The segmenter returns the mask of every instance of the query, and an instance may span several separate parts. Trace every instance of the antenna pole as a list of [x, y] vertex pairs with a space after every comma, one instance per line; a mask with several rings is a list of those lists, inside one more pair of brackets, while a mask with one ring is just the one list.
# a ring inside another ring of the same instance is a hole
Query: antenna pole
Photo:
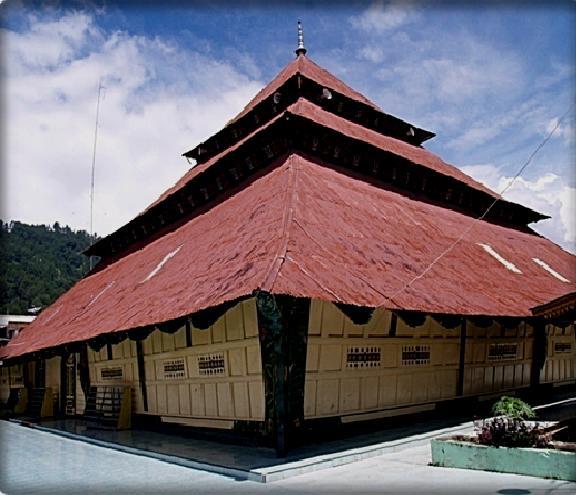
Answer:
[[[95, 125], [91, 171], [90, 194], [90, 236], [91, 244], [93, 241], [93, 220], [94, 198], [95, 176], [96, 157], [97, 143], [99, 119], [100, 105], [100, 101], [102, 86], [102, 80], [100, 77], [98, 85], [98, 91], [96, 111], [96, 118]], [[91, 271], [93, 267], [92, 264], [92, 255], [89, 258], [89, 265]]]

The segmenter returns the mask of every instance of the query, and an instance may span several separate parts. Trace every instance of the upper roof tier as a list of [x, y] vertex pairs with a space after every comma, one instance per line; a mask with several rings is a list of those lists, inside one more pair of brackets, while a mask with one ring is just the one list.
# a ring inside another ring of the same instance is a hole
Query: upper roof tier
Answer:
[[259, 103], [269, 97], [291, 77], [298, 74], [308, 78], [349, 98], [370, 106], [376, 110], [381, 111], [378, 106], [360, 93], [354, 90], [326, 70], [319, 66], [305, 55], [299, 55], [296, 59], [287, 64], [273, 80], [261, 90], [256, 95], [231, 122], [234, 122], [248, 113]]
[[302, 53], [281, 70], [279, 74], [254, 97], [237, 116], [230, 120], [224, 128], [208, 139], [185, 153], [184, 156], [203, 162], [240, 139], [242, 135], [255, 128], [263, 122], [284, 109], [299, 98], [303, 97], [323, 106], [329, 111], [342, 115], [349, 119], [383, 134], [417, 145], [435, 136], [433, 132], [422, 129], [397, 117], [382, 112], [378, 106], [361, 94], [348, 86], [329, 72], [316, 64]]

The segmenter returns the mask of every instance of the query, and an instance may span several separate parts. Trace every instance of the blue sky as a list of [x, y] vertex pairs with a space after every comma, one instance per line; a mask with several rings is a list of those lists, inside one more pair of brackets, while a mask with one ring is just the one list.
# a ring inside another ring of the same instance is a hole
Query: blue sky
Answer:
[[39, 223], [65, 222], [76, 228], [89, 228], [89, 180], [98, 78], [105, 84], [98, 143], [95, 229], [105, 235], [135, 216], [184, 173], [189, 165], [179, 155], [219, 129], [294, 56], [297, 18], [303, 19], [308, 56], [389, 112], [438, 134], [424, 146], [493, 188], [500, 191], [563, 114], [572, 108], [551, 140], [505, 196], [554, 217], [534, 227], [568, 249], [576, 251], [576, 170], [574, 159], [576, 11], [574, 2], [486, 4], [475, 8], [471, 4], [445, 3], [440, 7], [425, 2], [283, 3], [269, 8], [265, 2], [193, 3], [183, 9], [175, 2], [162, 7], [145, 7], [143, 3], [23, 3], [9, 0], [2, 5], [3, 82], [6, 105], [3, 166], [4, 200], [1, 217]]

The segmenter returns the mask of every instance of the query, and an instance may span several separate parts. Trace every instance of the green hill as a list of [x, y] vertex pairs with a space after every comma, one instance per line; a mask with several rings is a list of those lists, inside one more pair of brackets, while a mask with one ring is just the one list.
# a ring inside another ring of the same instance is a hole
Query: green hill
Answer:
[[0, 221], [0, 314], [26, 314], [28, 308], [41, 306], [46, 307], [89, 271], [89, 259], [81, 253], [91, 244], [90, 235], [85, 230], [73, 231], [67, 226], [62, 228], [57, 222], [53, 226], [39, 225], [29, 225], [16, 221], [5, 223]]

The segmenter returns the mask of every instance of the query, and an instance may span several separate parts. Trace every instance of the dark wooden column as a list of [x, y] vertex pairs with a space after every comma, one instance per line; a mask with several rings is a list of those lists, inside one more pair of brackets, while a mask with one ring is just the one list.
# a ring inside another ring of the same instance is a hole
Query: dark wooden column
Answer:
[[276, 296], [266, 292], [259, 292], [256, 296], [264, 385], [265, 383], [265, 402], [266, 432], [271, 437], [278, 456], [285, 456], [303, 424], [304, 418], [304, 392], [308, 325], [310, 300], [306, 298], [296, 298], [288, 296]]
[[62, 416], [66, 416], [66, 402], [68, 386], [68, 380], [67, 363], [69, 352], [63, 349], [60, 355], [60, 380], [59, 403], [59, 412]]
[[29, 395], [33, 386], [32, 381], [30, 374], [30, 365], [31, 361], [23, 361], [21, 367], [22, 365], [22, 374], [23, 384], [24, 388], [26, 388], [28, 392]]
[[467, 335], [466, 318], [462, 317], [460, 332], [459, 361], [458, 376], [457, 389], [456, 396], [463, 396], [464, 386], [464, 377], [465, 363], [466, 341]]
[[539, 318], [533, 320], [532, 324], [533, 328], [533, 338], [532, 357], [530, 383], [531, 387], [537, 387], [540, 383], [540, 373], [545, 363], [547, 350], [546, 325], [546, 320]]
[[143, 405], [144, 411], [148, 411], [148, 402], [146, 382], [146, 376], [144, 355], [143, 346], [143, 340], [139, 339], [140, 340], [136, 340], [137, 362], [137, 366], [138, 372], [139, 382], [141, 389]]
[[78, 370], [79, 368], [80, 382], [81, 388], [84, 394], [86, 402], [88, 399], [88, 395], [90, 387], [89, 363], [88, 354], [88, 347], [86, 343], [84, 343], [81, 348], [79, 353]]

